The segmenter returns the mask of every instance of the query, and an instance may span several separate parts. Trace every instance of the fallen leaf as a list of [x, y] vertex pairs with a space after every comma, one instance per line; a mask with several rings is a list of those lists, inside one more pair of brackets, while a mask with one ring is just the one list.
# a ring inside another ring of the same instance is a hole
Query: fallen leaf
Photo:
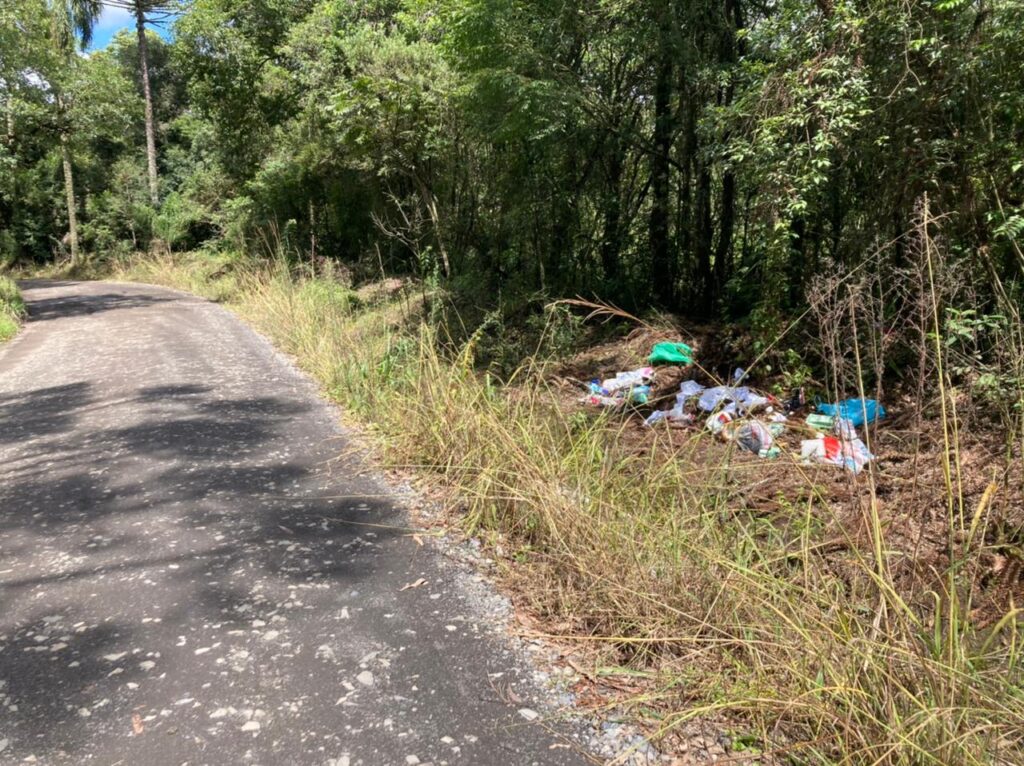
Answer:
[[133, 713], [131, 719], [132, 726], [133, 730], [136, 735], [143, 733], [144, 729], [143, 719], [139, 713]]
[[417, 534], [412, 534], [412, 538], [417, 545], [422, 547], [424, 544], [424, 542], [421, 536]]
[[400, 592], [412, 589], [421, 587], [427, 584], [427, 580], [423, 578], [419, 578], [419, 579], [400, 588]]

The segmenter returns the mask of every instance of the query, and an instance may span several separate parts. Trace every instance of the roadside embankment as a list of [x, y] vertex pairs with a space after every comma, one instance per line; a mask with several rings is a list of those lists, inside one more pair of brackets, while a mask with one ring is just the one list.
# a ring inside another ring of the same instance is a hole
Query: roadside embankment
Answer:
[[832, 466], [806, 464], [788, 448], [772, 461], [738, 451], [701, 429], [645, 429], [640, 419], [581, 408], [544, 364], [529, 363], [503, 384], [474, 366], [475, 338], [451, 345], [429, 315], [429, 299], [417, 290], [353, 290], [334, 278], [304, 278], [279, 267], [188, 258], [130, 261], [111, 276], [187, 289], [226, 303], [289, 354], [374, 437], [389, 465], [419, 473], [447, 491], [455, 523], [487, 546], [520, 609], [524, 632], [564, 645], [567, 665], [580, 671], [576, 700], [594, 709], [623, 708], [664, 751], [741, 763], [1002, 764], [1024, 757], [1019, 733], [1024, 723], [1019, 633], [1021, 454], [1012, 434], [1002, 440], [978, 418], [968, 430], [963, 396], [939, 383], [920, 410], [895, 402], [893, 417], [870, 435], [878, 461], [857, 475]]

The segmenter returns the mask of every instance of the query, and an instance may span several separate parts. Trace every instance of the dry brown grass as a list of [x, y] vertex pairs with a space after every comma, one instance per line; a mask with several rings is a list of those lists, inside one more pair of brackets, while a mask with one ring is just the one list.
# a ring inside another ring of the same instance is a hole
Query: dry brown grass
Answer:
[[[319, 380], [328, 393], [373, 427], [392, 463], [421, 470], [457, 492], [464, 530], [500, 541], [522, 602], [543, 628], [567, 641], [592, 646], [614, 674], [636, 673], [625, 686], [634, 714], [668, 750], [695, 719], [731, 727], [748, 749], [733, 754], [757, 761], [817, 764], [1008, 764], [1024, 762], [1019, 620], [1013, 596], [1021, 569], [1008, 552], [1020, 543], [995, 535], [1021, 497], [1009, 468], [1020, 465], [1020, 451], [995, 455], [948, 425], [918, 439], [912, 474], [897, 456], [911, 438], [897, 426], [876, 435], [881, 464], [860, 477], [800, 465], [791, 455], [770, 466], [697, 434], [648, 433], [610, 416], [593, 417], [564, 406], [564, 394], [532, 369], [522, 369], [514, 397], [474, 370], [472, 344], [444, 352], [433, 329], [419, 321], [420, 302], [404, 294], [364, 308], [350, 291], [335, 282], [293, 278], [283, 271], [235, 269], [222, 297]], [[136, 265], [122, 275], [208, 292], [209, 272], [193, 264]], [[949, 465], [962, 478], [950, 503]], [[937, 394], [953, 408], [956, 395], [939, 385]], [[990, 595], [983, 621], [975, 612]]]

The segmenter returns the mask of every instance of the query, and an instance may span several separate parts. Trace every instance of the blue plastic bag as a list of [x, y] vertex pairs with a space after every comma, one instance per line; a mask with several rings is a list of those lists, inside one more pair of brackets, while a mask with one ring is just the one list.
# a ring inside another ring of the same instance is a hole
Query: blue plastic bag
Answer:
[[886, 414], [885, 408], [875, 400], [869, 399], [851, 399], [838, 404], [818, 404], [817, 408], [820, 413], [849, 421], [853, 427], [858, 427], [885, 418]]

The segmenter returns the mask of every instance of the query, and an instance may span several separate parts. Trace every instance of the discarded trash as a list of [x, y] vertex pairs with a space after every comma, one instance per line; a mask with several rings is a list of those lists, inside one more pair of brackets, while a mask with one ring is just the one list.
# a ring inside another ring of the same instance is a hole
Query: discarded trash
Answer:
[[650, 427], [663, 420], [669, 420], [669, 411], [661, 410], [657, 410], [645, 419], [645, 425]]
[[742, 398], [737, 400], [740, 405], [746, 410], [749, 411], [759, 407], [766, 406], [770, 402], [770, 398], [751, 393], [749, 393]]
[[835, 419], [832, 415], [811, 414], [806, 417], [806, 424], [815, 430], [827, 433], [832, 432], [835, 424]]
[[[644, 422], [649, 426], [665, 420], [676, 423], [692, 424], [696, 419], [685, 410], [688, 401], [699, 396], [698, 407], [704, 411], [713, 413], [705, 422], [706, 428], [718, 435], [727, 424], [757, 408], [768, 405], [770, 400], [766, 397], [753, 393], [748, 387], [719, 386], [708, 388], [692, 379], [681, 382], [675, 405], [670, 410], [653, 412]], [[786, 420], [785, 415], [776, 415], [770, 405], [765, 411], [765, 416], [771, 417], [774, 424], [771, 428], [759, 422], [757, 426], [766, 438], [759, 438], [765, 449], [770, 447], [774, 432], [780, 434], [785, 426], [777, 425]], [[738, 380], [746, 373], [739, 369], [735, 372]], [[749, 451], [760, 452], [759, 447]]]
[[687, 380], [680, 384], [680, 395], [686, 398], [690, 398], [701, 394], [705, 389], [705, 387], [693, 380]]
[[582, 401], [587, 404], [604, 407], [619, 407], [625, 404], [625, 399], [595, 394], [585, 397]]
[[730, 402], [725, 406], [726, 411], [734, 412], [743, 411], [750, 411], [769, 402], [768, 398], [755, 394], [747, 387], [716, 386], [712, 388], [704, 390], [698, 403], [699, 408], [709, 412], [713, 411], [726, 402]]
[[779, 437], [785, 432], [786, 428], [784, 422], [778, 421], [773, 421], [769, 426], [769, 430], [773, 437]]
[[683, 411], [680, 404], [670, 410], [658, 410], [651, 414], [645, 421], [646, 426], [652, 426], [664, 420], [672, 423], [691, 424], [694, 422], [694, 417], [690, 414]]
[[817, 439], [801, 441], [801, 458], [806, 462], [829, 464], [844, 467], [855, 474], [860, 473], [868, 462], [874, 459], [864, 443], [858, 438], [846, 441], [833, 436], [827, 436]]
[[836, 437], [824, 437], [816, 439], [801, 441], [801, 459], [806, 462], [836, 463], [841, 453], [841, 443]]
[[716, 435], [721, 434], [726, 425], [732, 422], [733, 418], [730, 413], [724, 411], [713, 414], [706, 421], [706, 428]]
[[701, 395], [698, 405], [701, 409], [710, 412], [714, 410], [724, 401], [731, 400], [734, 389], [726, 386], [718, 386], [705, 390]]
[[838, 404], [819, 404], [817, 408], [820, 413], [845, 419], [849, 421], [855, 428], [885, 418], [886, 414], [885, 408], [874, 399], [850, 399]]
[[651, 390], [650, 383], [654, 376], [654, 370], [650, 366], [631, 371], [619, 373], [613, 378], [602, 381], [595, 379], [588, 384], [590, 395], [581, 399], [584, 403], [596, 406], [609, 407], [621, 407], [627, 403], [644, 404], [649, 401]]
[[794, 412], [804, 408], [806, 405], [806, 398], [804, 388], [800, 387], [792, 390], [789, 399], [784, 403], [788, 412]]
[[667, 420], [673, 423], [692, 424], [696, 421], [693, 415], [685, 411], [686, 402], [703, 391], [705, 387], [692, 380], [681, 382], [680, 391], [676, 396], [676, 403], [670, 410], [653, 412], [645, 421], [646, 425], [651, 426], [663, 420]]
[[767, 453], [773, 446], [774, 438], [768, 427], [756, 420], [739, 422], [732, 428], [726, 428], [726, 434], [744, 450], [757, 454], [763, 451]]
[[857, 430], [849, 419], [842, 418], [835, 418], [835, 422], [833, 428], [834, 434], [839, 437], [846, 440], [852, 440], [858, 438]]
[[866, 464], [875, 459], [864, 442], [857, 436], [857, 426], [874, 421], [885, 416], [884, 408], [873, 400], [852, 399], [837, 405], [818, 404], [819, 412], [807, 416], [805, 423], [816, 430], [828, 434], [820, 438], [801, 442], [801, 455], [804, 461], [842, 466], [856, 474], [860, 473]]
[[693, 360], [693, 349], [688, 345], [684, 343], [661, 342], [656, 344], [653, 348], [648, 361], [653, 365], [675, 365], [686, 366], [692, 364]]
[[628, 391], [626, 397], [631, 403], [638, 404], [646, 404], [649, 400], [651, 392], [651, 387], [648, 385], [641, 385], [632, 387]]
[[620, 372], [614, 378], [606, 380], [601, 384], [602, 389], [608, 394], [613, 394], [624, 389], [631, 388], [635, 386], [648, 385], [654, 376], [654, 370], [650, 367], [647, 367], [627, 372]]

